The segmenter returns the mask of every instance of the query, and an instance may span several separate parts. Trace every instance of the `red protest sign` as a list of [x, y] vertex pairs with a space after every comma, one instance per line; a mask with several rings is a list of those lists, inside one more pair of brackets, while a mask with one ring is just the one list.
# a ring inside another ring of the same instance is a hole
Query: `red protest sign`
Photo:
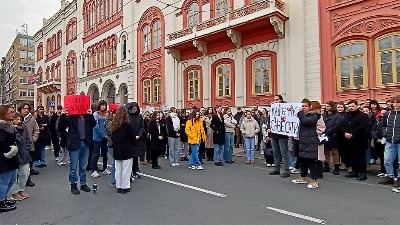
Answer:
[[115, 111], [119, 108], [119, 104], [111, 104], [107, 105], [109, 106], [109, 111]]
[[90, 96], [80, 95], [75, 95], [73, 96], [64, 96], [64, 107], [67, 112], [68, 110], [68, 114], [71, 115], [77, 115], [88, 114], [88, 110], [90, 109]]

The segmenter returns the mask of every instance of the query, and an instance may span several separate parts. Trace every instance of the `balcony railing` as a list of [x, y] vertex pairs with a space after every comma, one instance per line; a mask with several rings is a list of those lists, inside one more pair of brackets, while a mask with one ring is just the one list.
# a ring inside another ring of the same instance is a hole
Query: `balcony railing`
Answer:
[[199, 24], [194, 27], [191, 27], [184, 29], [168, 34], [169, 41], [173, 41], [180, 38], [193, 34], [195, 32], [200, 32], [207, 29], [224, 23], [228, 21], [233, 22], [231, 21], [236, 21], [241, 18], [266, 9], [271, 9], [271, 12], [276, 11], [280, 12], [281, 14], [285, 15], [285, 3], [280, 0], [264, 0], [257, 2], [253, 3], [247, 6], [242, 7], [231, 12], [229, 14], [218, 17], [212, 18]]

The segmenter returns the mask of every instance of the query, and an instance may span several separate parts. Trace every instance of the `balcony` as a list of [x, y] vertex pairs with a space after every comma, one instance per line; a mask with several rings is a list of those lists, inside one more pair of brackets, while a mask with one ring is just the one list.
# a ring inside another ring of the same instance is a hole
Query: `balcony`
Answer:
[[36, 84], [38, 85], [37, 87], [38, 91], [39, 91], [45, 94], [53, 93], [61, 91], [61, 79], [59, 78], [53, 78]]
[[284, 31], [283, 27], [284, 21], [288, 19], [285, 13], [285, 4], [280, 0], [263, 0], [235, 10], [226, 15], [209, 19], [195, 26], [181, 30], [168, 34], [168, 43], [166, 48], [174, 48], [174, 46], [193, 40], [212, 35], [219, 32], [240, 27], [261, 19], [269, 19], [272, 26], [281, 39], [284, 35]]

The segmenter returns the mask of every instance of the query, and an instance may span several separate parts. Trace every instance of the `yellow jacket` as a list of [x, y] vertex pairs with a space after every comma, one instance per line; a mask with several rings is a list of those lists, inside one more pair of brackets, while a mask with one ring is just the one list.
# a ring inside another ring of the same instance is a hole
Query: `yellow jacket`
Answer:
[[206, 142], [206, 136], [203, 124], [203, 119], [201, 118], [196, 122], [192, 120], [188, 120], [186, 123], [185, 131], [188, 137], [188, 144], [199, 144], [200, 142], [200, 138], [202, 138], [202, 142]]

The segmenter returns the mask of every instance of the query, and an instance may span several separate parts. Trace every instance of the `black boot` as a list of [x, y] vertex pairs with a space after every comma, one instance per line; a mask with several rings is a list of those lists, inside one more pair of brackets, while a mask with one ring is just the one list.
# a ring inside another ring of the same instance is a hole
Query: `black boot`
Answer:
[[335, 175], [339, 175], [339, 169], [340, 165], [339, 164], [335, 164], [334, 167], [333, 174]]
[[0, 213], [5, 212], [7, 212], [12, 211], [17, 209], [18, 208], [14, 205], [7, 205], [5, 201], [0, 201]]
[[367, 178], [366, 174], [362, 174], [360, 173], [358, 178], [356, 179], [359, 181], [363, 181], [367, 180]]
[[30, 187], [34, 187], [35, 185], [36, 184], [32, 182], [30, 178], [31, 177], [29, 177], [26, 183], [26, 186]]
[[77, 186], [76, 182], [75, 184], [71, 184], [71, 193], [75, 195], [79, 195], [80, 193], [80, 192], [77, 187]]
[[330, 172], [330, 167], [328, 163], [324, 163], [324, 167], [323, 172]]
[[356, 173], [351, 172], [351, 173], [346, 174], [345, 177], [348, 178], [353, 178], [358, 177], [358, 174]]

